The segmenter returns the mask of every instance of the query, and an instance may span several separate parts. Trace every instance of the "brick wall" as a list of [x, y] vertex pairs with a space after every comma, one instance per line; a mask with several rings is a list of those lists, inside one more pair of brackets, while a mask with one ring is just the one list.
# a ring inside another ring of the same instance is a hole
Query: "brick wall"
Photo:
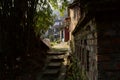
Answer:
[[120, 10], [118, 2], [117, 1], [119, 0], [110, 0], [112, 1], [107, 0], [109, 1], [105, 1], [99, 2], [100, 1], [95, 2], [95, 1], [88, 4], [88, 7], [84, 10], [83, 8], [82, 13], [86, 12], [85, 13], [85, 15], [80, 15], [83, 16], [84, 16], [82, 20], [80, 19], [79, 23], [78, 23], [73, 32], [74, 37], [75, 53], [75, 54], [80, 61], [81, 63], [82, 68], [84, 69], [89, 80], [120, 80], [120, 75], [119, 77], [120, 71], [120, 30], [120, 14], [119, 10]]
[[[86, 72], [87, 77], [88, 75], [89, 80], [119, 80], [120, 78], [119, 76], [120, 72], [120, 30], [120, 25], [119, 20], [120, 22], [120, 17], [117, 17], [119, 13], [111, 12], [108, 16], [107, 12], [103, 13], [104, 12], [100, 13], [96, 13], [102, 15], [97, 15], [93, 18], [85, 22], [86, 24], [82, 26], [81, 26], [80, 30], [78, 30], [74, 36], [75, 42], [75, 55], [79, 58], [81, 62], [81, 67], [82, 65]], [[113, 15], [112, 17], [110, 16]]]
[[69, 26], [70, 36], [70, 40], [72, 40], [73, 39], [72, 34], [72, 32], [75, 28], [79, 20], [80, 16], [80, 8], [78, 6], [74, 6], [76, 7], [69, 8], [69, 13], [71, 14], [69, 14], [71, 21]]
[[69, 7], [69, 16], [71, 20], [70, 22], [69, 29], [69, 38], [72, 48], [71, 48], [73, 52], [75, 51], [74, 48], [74, 38], [72, 34], [72, 33], [76, 26], [81, 16], [80, 8], [79, 7], [77, 3], [76, 5], [75, 5], [71, 7]]
[[81, 64], [85, 70], [86, 72], [86, 74], [89, 79], [90, 80], [96, 80], [97, 78], [97, 57], [96, 59], [97, 55], [97, 37], [96, 26], [94, 22], [94, 19], [92, 19], [86, 23], [88, 24], [84, 26], [75, 36], [75, 49], [76, 53], [75, 51], [77, 57], [80, 59], [81, 63]]

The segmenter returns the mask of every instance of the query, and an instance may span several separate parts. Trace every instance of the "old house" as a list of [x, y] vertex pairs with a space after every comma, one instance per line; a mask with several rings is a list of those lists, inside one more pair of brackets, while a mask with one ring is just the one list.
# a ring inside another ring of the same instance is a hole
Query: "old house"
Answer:
[[[72, 29], [71, 34], [73, 35], [74, 47], [75, 47], [73, 52], [74, 52], [78, 59], [80, 60], [82, 69], [84, 69], [87, 77], [88, 77], [88, 80], [119, 80], [120, 78], [119, 73], [120, 75], [120, 30], [120, 11], [119, 13], [120, 7], [119, 8], [120, 3], [119, 0], [102, 0], [98, 1], [94, 0], [89, 1], [87, 0], [76, 0], [71, 4], [70, 5], [70, 10], [72, 9], [77, 10], [74, 12], [70, 11], [69, 10], [69, 14], [74, 14], [77, 12], [79, 12], [78, 16], [79, 15], [77, 23], [74, 22], [76, 20], [73, 20], [76, 15], [72, 16], [70, 15], [71, 21], [70, 29]], [[73, 23], [73, 21], [76, 25], [72, 25]]]
[[79, 1], [75, 1], [69, 5], [68, 10], [68, 16], [67, 20], [69, 24], [69, 40], [72, 47], [73, 48], [71, 48], [73, 52], [74, 50], [73, 46], [74, 48], [74, 40], [73, 42], [74, 37], [73, 37], [72, 33], [76, 26], [78, 22], [81, 17], [80, 6], [79, 8], [80, 4], [77, 2]]
[[65, 42], [69, 41], [70, 34], [69, 33], [69, 28], [70, 18], [68, 17], [64, 19], [63, 24], [61, 31], [62, 35], [63, 35], [64, 41]]

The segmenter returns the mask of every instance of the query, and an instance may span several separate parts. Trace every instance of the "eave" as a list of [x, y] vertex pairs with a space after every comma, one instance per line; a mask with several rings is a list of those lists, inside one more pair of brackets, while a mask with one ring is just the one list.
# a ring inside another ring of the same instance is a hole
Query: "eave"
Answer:
[[120, 6], [120, 1], [116, 0], [112, 0], [108, 1], [104, 0], [100, 1], [96, 1], [92, 0], [95, 2], [90, 2], [85, 5], [87, 6], [84, 6], [84, 8], [85, 10], [83, 11], [86, 11], [85, 17], [84, 18], [79, 20], [78, 23], [75, 28], [73, 32], [72, 33], [73, 35], [77, 34], [77, 31], [78, 33], [81, 29], [82, 28], [85, 26], [88, 21], [98, 14], [99, 14], [103, 13], [101, 14], [107, 13], [111, 11], [114, 12], [114, 11], [119, 12], [120, 8], [119, 4]]

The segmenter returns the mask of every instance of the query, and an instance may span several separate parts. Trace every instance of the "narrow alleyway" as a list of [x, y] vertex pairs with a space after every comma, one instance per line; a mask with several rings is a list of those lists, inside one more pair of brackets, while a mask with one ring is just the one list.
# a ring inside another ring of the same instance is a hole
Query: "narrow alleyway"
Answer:
[[42, 73], [41, 72], [41, 76], [39, 76], [38, 80], [64, 80], [65, 79], [66, 69], [67, 62], [67, 58], [69, 54], [68, 51], [68, 47], [67, 43], [61, 42], [63, 43], [58, 44], [53, 46], [51, 50], [47, 53], [46, 65], [45, 66]]

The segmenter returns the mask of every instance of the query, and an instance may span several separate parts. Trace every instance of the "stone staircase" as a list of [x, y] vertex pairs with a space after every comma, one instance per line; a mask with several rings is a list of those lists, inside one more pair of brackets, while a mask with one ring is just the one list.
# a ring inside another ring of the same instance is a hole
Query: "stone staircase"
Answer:
[[48, 52], [47, 55], [46, 65], [43, 71], [40, 79], [38, 80], [64, 80], [65, 78], [66, 71], [67, 59], [68, 53], [66, 52]]

